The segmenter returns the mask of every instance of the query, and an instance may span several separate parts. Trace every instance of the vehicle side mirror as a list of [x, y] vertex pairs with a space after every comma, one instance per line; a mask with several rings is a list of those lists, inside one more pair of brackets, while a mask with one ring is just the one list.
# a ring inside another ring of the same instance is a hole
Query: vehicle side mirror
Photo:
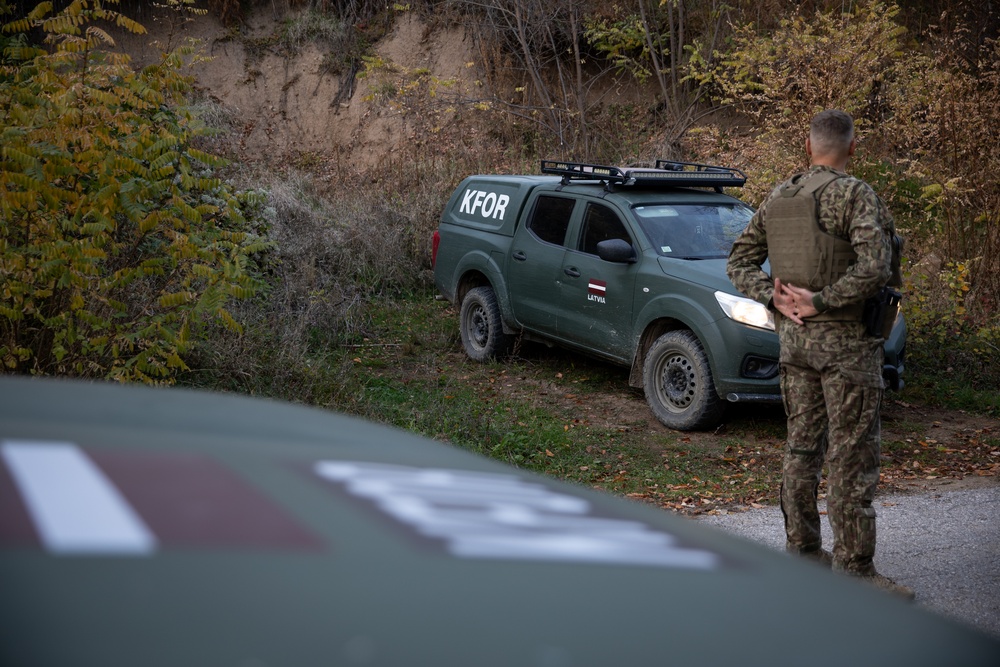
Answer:
[[617, 263], [634, 263], [638, 260], [636, 254], [631, 244], [624, 240], [620, 239], [608, 239], [597, 244], [597, 253], [600, 258], [605, 261]]

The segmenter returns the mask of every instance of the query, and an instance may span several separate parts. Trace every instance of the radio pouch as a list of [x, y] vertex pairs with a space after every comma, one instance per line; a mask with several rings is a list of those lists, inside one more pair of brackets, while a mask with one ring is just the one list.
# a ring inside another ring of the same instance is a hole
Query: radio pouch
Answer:
[[901, 293], [891, 287], [885, 286], [877, 294], [864, 302], [864, 308], [862, 316], [862, 320], [865, 325], [867, 334], [887, 339], [891, 331], [900, 307]]

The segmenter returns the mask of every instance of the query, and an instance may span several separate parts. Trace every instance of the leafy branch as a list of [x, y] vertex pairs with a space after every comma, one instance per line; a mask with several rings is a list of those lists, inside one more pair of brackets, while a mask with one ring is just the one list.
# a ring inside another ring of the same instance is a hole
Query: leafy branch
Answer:
[[136, 73], [125, 56], [108, 50], [114, 41], [95, 21], [109, 22], [133, 33], [144, 32], [141, 25], [108, 8], [118, 0], [75, 0], [55, 15], [49, 2], [41, 2], [26, 17], [3, 26], [5, 34], [41, 30], [46, 48], [28, 46], [25, 37], [4, 52], [9, 64], [0, 71], [0, 262], [0, 362], [9, 372], [74, 375], [153, 383], [172, 381], [202, 324], [215, 320], [234, 330], [240, 327], [225, 307], [229, 299], [253, 296], [261, 284], [254, 276], [254, 256], [269, 246], [250, 230], [240, 211], [247, 197], [234, 192], [214, 174], [225, 162], [196, 148], [196, 140], [207, 132], [181, 105], [191, 82], [180, 70], [194, 50], [189, 46], [165, 53], [161, 61]]

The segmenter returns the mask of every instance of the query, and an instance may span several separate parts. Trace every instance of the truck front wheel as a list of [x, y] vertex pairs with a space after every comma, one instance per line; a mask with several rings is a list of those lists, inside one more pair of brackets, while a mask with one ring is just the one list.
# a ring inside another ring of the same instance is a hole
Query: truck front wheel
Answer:
[[485, 361], [490, 359], [501, 358], [509, 351], [513, 338], [503, 331], [502, 320], [496, 296], [492, 288], [487, 286], [472, 288], [462, 301], [460, 312], [460, 330], [463, 346], [468, 356], [475, 361]]
[[661, 335], [650, 348], [644, 361], [644, 391], [649, 405], [656, 418], [669, 428], [685, 431], [709, 428], [720, 422], [725, 406], [717, 394], [706, 354], [699, 340], [690, 330], [674, 330]]

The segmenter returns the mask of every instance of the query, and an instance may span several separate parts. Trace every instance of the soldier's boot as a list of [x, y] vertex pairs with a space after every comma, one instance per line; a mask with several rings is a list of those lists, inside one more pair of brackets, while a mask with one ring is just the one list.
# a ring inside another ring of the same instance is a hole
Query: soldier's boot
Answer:
[[821, 566], [828, 568], [832, 568], [833, 562], [833, 556], [830, 551], [822, 548], [806, 549], [801, 549], [794, 547], [791, 543], [786, 541], [786, 552], [805, 558]]
[[805, 557], [828, 569], [832, 567], [833, 559], [832, 553], [828, 550], [820, 548], [820, 549], [810, 552], [804, 552], [800, 554]]
[[865, 575], [856, 575], [860, 580], [865, 581], [882, 590], [892, 593], [909, 601], [915, 600], [915, 590], [896, 582], [890, 578], [876, 572], [873, 573]]

